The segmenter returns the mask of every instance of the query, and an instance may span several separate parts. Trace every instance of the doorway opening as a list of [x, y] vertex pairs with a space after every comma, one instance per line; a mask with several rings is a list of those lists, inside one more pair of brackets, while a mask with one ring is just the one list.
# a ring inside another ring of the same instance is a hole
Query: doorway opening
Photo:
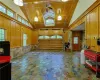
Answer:
[[75, 51], [79, 51], [84, 47], [85, 43], [85, 22], [81, 24], [73, 29], [72, 30], [72, 50]]

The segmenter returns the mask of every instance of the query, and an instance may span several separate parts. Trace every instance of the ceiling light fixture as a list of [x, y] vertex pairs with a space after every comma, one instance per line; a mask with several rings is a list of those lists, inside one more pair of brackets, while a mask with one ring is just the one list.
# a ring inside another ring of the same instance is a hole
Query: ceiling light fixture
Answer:
[[60, 20], [62, 20], [62, 16], [59, 15], [57, 19]]
[[57, 20], [60, 20], [58, 21], [62, 20], [61, 11], [60, 7], [57, 11], [58, 15]]
[[38, 17], [36, 15], [34, 18], [35, 23], [36, 22], [38, 22]]
[[65, 2], [69, 0], [67, 0], [62, 0], [62, 2]]
[[35, 1], [34, 4], [38, 4], [40, 2]]
[[23, 0], [14, 0], [14, 3], [19, 6], [23, 6]]

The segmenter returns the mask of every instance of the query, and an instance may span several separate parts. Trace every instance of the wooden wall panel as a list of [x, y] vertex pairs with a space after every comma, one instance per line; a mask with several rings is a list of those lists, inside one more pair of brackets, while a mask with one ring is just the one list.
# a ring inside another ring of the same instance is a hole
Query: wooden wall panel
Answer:
[[89, 20], [90, 20], [89, 16], [91, 15], [87, 15], [86, 18], [86, 30], [85, 28], [86, 32], [86, 40], [87, 46], [91, 46], [91, 41], [90, 36], [91, 30], [90, 32], [90, 27], [89, 23], [90, 25]]
[[87, 46], [89, 46], [91, 50], [96, 51], [98, 51], [97, 38], [98, 40], [98, 29], [99, 31], [98, 20], [99, 15], [98, 12], [98, 7], [97, 7], [91, 11], [86, 17], [86, 30], [85, 28], [86, 32], [86, 42]]
[[65, 31], [65, 32], [63, 36], [64, 42], [68, 42], [68, 31]]
[[11, 47], [14, 48], [15, 46], [15, 22], [11, 21], [11, 39], [10, 44], [11, 42]]
[[98, 48], [97, 44], [98, 34], [99, 27], [98, 29], [98, 7], [92, 11], [90, 15], [90, 20], [91, 34], [91, 49], [95, 51], [97, 51], [97, 46]]
[[3, 27], [5, 28], [6, 32], [6, 40], [10, 41], [10, 29], [11, 23], [10, 25], [10, 20], [9, 20], [5, 18], [3, 18], [3, 24], [4, 22]]
[[[100, 4], [99, 6], [99, 39], [100, 37]], [[98, 52], [100, 52], [100, 46], [98, 46]]]
[[15, 41], [18, 41], [16, 43], [16, 47], [20, 47], [21, 45], [21, 26], [20, 25], [16, 23], [15, 33], [16, 37], [15, 36]]
[[4, 22], [3, 24], [3, 18], [4, 17], [0, 16], [0, 27], [3, 28], [4, 28], [3, 26]]
[[38, 44], [38, 31], [36, 30], [32, 32], [32, 44]]
[[33, 31], [29, 28], [28, 28], [22, 24], [14, 21], [6, 17], [7, 15], [6, 16], [2, 15], [4, 16], [0, 15], [0, 28], [1, 28], [5, 29], [6, 35], [5, 34], [6, 40], [6, 41], [10, 41], [10, 44], [11, 48], [19, 47], [23, 46], [23, 33], [26, 33], [28, 37], [27, 44], [27, 45], [31, 45], [32, 43], [32, 33]]

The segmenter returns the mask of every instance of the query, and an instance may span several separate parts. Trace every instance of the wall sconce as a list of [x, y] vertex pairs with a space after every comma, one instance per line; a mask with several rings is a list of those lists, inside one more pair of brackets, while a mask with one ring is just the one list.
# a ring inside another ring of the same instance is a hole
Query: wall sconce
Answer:
[[58, 15], [57, 20], [62, 20], [62, 16], [59, 14], [61, 14], [61, 10], [60, 7], [57, 11]]

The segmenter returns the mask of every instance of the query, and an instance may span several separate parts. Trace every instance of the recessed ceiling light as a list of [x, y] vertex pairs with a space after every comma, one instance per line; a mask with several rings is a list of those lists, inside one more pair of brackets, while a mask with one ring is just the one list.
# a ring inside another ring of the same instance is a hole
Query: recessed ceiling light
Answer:
[[65, 2], [69, 0], [67, 0], [62, 0], [62, 2]]

